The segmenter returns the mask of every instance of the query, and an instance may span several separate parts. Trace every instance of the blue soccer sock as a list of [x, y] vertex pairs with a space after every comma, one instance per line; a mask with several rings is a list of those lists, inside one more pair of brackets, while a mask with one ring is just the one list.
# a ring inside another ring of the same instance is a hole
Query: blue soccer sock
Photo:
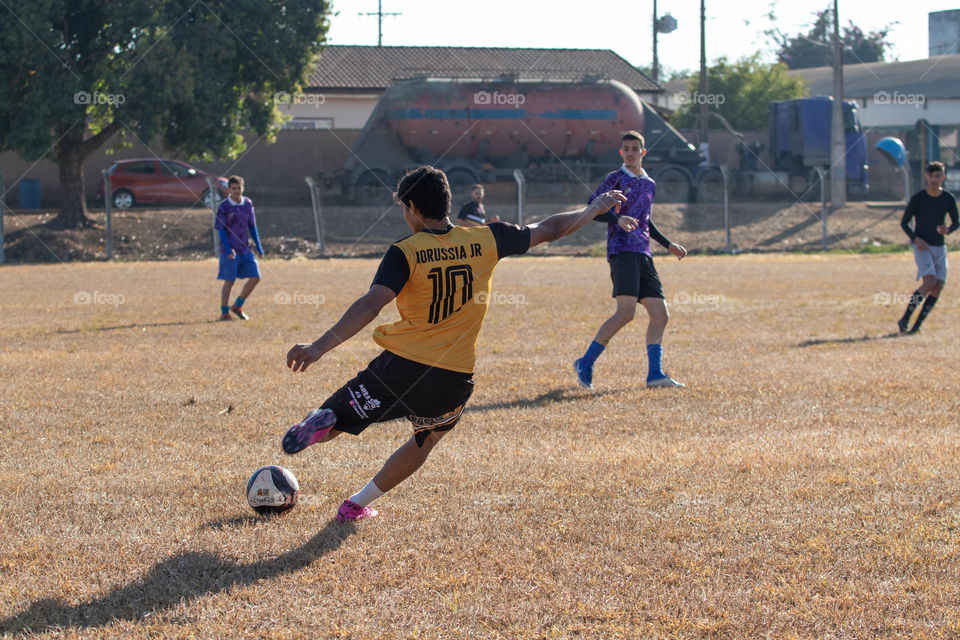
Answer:
[[665, 374], [662, 369], [662, 344], [651, 344], [647, 345], [647, 349], [649, 368], [647, 379], [648, 381], [665, 377]]
[[223, 305], [220, 306], [222, 315], [226, 315], [230, 312], [229, 306]]
[[593, 340], [584, 355], [580, 361], [582, 367], [587, 368], [592, 368], [596, 360], [605, 349], [606, 345]]
[[245, 298], [238, 296], [235, 301], [234, 306], [238, 308], [241, 308], [245, 302]]

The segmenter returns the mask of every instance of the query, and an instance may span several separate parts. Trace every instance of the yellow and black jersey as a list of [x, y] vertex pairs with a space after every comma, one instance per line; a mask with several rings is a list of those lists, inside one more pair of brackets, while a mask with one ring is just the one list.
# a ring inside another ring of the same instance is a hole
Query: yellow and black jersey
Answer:
[[449, 226], [442, 230], [423, 230], [393, 244], [383, 258], [373, 282], [388, 287], [397, 294], [397, 306], [401, 317], [399, 321], [377, 327], [373, 339], [387, 351], [416, 362], [458, 372], [473, 373], [477, 339], [487, 310], [493, 271], [500, 258], [526, 253], [530, 245], [530, 228], [499, 222], [477, 227]]

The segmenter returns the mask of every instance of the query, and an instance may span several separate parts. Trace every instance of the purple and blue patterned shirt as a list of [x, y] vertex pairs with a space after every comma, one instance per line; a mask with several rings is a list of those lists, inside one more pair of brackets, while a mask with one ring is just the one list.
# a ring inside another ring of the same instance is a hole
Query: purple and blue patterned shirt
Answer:
[[632, 252], [651, 255], [650, 245], [651, 225], [650, 219], [656, 184], [641, 168], [641, 175], [637, 176], [623, 165], [619, 170], [610, 173], [589, 199], [588, 204], [601, 194], [613, 190], [621, 190], [628, 199], [621, 206], [619, 215], [627, 215], [638, 219], [638, 228], [630, 233], [623, 230], [615, 221], [608, 222], [607, 243], [607, 257], [620, 253]]
[[251, 249], [249, 245], [249, 227], [256, 229], [255, 213], [251, 200], [245, 196], [241, 196], [240, 204], [233, 202], [230, 197], [225, 198], [219, 205], [216, 216], [215, 229], [225, 229], [230, 246], [221, 246], [221, 253], [229, 254], [231, 247], [239, 255], [250, 253]]

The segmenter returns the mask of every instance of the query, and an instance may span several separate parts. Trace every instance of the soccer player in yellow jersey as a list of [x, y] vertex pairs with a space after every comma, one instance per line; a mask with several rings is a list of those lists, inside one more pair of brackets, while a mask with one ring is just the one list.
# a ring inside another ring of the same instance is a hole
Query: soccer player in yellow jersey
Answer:
[[474, 227], [460, 227], [450, 224], [451, 194], [446, 175], [438, 169], [426, 166], [408, 172], [399, 182], [394, 196], [413, 234], [393, 244], [384, 255], [369, 291], [354, 302], [334, 326], [313, 343], [294, 345], [287, 354], [287, 366], [295, 372], [303, 371], [331, 350], [364, 329], [388, 303], [395, 299], [401, 320], [376, 327], [373, 339], [385, 350], [361, 372], [285, 433], [281, 444], [285, 453], [294, 454], [317, 442], [326, 442], [343, 433], [358, 435], [371, 424], [405, 416], [412, 424], [413, 435], [389, 457], [381, 469], [365, 487], [342, 503], [337, 514], [338, 521], [351, 521], [378, 516], [368, 505], [411, 475], [421, 466], [440, 439], [456, 425], [472, 392], [477, 340], [487, 309], [493, 270], [502, 257], [524, 254], [530, 247], [555, 240], [573, 232], [626, 199], [619, 190], [602, 194], [586, 207], [572, 212], [555, 214], [538, 223], [523, 227], [500, 222]]

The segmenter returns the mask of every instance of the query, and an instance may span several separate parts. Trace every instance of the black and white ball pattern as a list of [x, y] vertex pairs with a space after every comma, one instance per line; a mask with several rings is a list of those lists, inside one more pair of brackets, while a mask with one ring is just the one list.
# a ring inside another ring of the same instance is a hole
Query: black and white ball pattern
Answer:
[[276, 465], [267, 465], [256, 470], [251, 476], [247, 484], [247, 497], [249, 505], [259, 514], [276, 514], [283, 513], [291, 509], [297, 504], [299, 496], [299, 484], [294, 475], [286, 468]]

